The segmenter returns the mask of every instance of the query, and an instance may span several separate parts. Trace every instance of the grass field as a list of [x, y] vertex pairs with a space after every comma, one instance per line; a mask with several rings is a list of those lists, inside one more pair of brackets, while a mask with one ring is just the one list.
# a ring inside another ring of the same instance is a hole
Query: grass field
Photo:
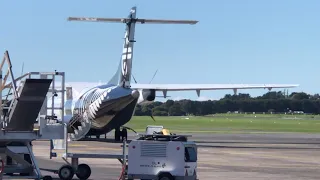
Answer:
[[313, 133], [320, 133], [320, 116], [302, 115], [276, 115], [252, 114], [248, 115], [242, 114], [219, 114], [211, 116], [192, 116], [186, 117], [179, 116], [163, 117], [154, 117], [156, 121], [155, 123], [151, 117], [145, 116], [134, 116], [133, 118], [126, 126], [130, 127], [139, 132], [144, 132], [147, 125], [162, 125], [170, 130], [170, 132], [199, 133], [237, 133], [241, 132], [250, 133], [265, 133], [288, 132]]

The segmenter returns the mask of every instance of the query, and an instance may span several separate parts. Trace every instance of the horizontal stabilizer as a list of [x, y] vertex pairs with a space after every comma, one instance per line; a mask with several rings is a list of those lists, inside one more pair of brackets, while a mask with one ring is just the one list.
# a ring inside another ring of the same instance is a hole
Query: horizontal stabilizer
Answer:
[[69, 16], [68, 21], [82, 21], [97, 22], [108, 22], [123, 23], [125, 22], [125, 18], [101, 18], [85, 17], [70, 17]]
[[197, 23], [199, 21], [189, 20], [170, 20], [152, 19], [142, 19], [134, 18], [136, 19], [126, 18], [103, 18], [85, 17], [70, 17], [69, 16], [68, 21], [79, 21], [98, 22], [107, 22], [122, 23], [126, 23], [132, 21], [138, 23], [145, 24], [143, 23], [161, 24], [188, 24], [193, 25]]
[[142, 23], [142, 24], [145, 23], [161, 24], [187, 24], [194, 25], [194, 24], [198, 23], [198, 21], [190, 20], [168, 20], [152, 19], [138, 19], [135, 21]]

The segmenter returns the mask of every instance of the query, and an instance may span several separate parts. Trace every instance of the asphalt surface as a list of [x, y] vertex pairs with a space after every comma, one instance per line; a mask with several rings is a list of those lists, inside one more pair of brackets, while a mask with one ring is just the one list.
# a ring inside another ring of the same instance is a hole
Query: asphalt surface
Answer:
[[[220, 179], [227, 180], [256, 179], [295, 180], [320, 180], [320, 135], [300, 134], [288, 134], [276, 133], [274, 134], [195, 134], [190, 139], [196, 141], [199, 146], [198, 157], [198, 178], [202, 180]], [[115, 180], [119, 178], [121, 169], [121, 165], [117, 159], [80, 159], [80, 163], [87, 163], [92, 169], [92, 174], [90, 179], [99, 180]], [[121, 154], [121, 144], [115, 143], [87, 141], [71, 142], [68, 152], [89, 153], [94, 153]], [[49, 160], [49, 142], [37, 141], [33, 143], [34, 147], [34, 152], [41, 168], [53, 169], [57, 169], [64, 164], [60, 157]], [[43, 174], [52, 175], [54, 178], [59, 176], [44, 171]], [[56, 151], [60, 153], [63, 151]], [[75, 175], [74, 179], [77, 179]]]

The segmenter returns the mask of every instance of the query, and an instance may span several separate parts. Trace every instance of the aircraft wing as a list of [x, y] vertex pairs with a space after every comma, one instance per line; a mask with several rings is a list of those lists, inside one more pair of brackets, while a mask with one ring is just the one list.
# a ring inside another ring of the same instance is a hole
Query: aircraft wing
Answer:
[[183, 91], [196, 90], [196, 91], [199, 97], [200, 95], [200, 90], [224, 90], [231, 89], [235, 91], [235, 94], [237, 89], [266, 89], [270, 90], [273, 88], [291, 88], [300, 86], [297, 84], [131, 84], [131, 88], [134, 89], [153, 89], [157, 91], [163, 91], [164, 96], [166, 97], [166, 92], [169, 91]]

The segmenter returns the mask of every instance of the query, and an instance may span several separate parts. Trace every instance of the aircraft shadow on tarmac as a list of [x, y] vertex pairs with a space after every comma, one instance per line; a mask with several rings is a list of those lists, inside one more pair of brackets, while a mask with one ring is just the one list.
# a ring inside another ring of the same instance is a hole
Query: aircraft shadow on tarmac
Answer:
[[251, 144], [295, 144], [299, 145], [304, 144], [316, 145], [320, 145], [320, 142], [316, 143], [318, 142], [307, 142], [309, 141], [305, 142], [279, 142], [271, 141], [273, 142], [268, 141], [270, 142], [266, 142], [260, 141], [261, 142], [253, 141], [194, 141], [197, 143], [206, 143], [215, 144], [219, 143], [223, 144], [222, 143], [226, 144], [228, 143], [232, 144], [230, 143], [239, 144], [246, 144], [244, 143]]
[[[274, 149], [295, 149], [299, 150], [310, 149], [320, 149], [320, 141], [319, 143], [313, 142], [267, 142], [260, 141], [262, 142], [241, 141], [195, 141], [198, 145], [198, 147], [203, 148], [241, 148], [246, 149], [244, 148]], [[78, 141], [88, 141], [99, 142], [112, 143], [116, 143], [120, 144], [123, 142], [116, 141], [113, 139], [102, 138], [98, 139], [94, 138], [85, 138], [83, 139]], [[263, 146], [268, 144], [271, 145], [319, 145], [319, 147], [298, 147], [290, 146], [286, 147], [268, 146]], [[216, 145], [218, 144], [236, 144], [234, 145]], [[127, 144], [131, 142], [131, 140], [127, 140]], [[245, 145], [247, 144], [251, 144], [251, 146]], [[239, 144], [243, 144], [244, 145], [239, 145]]]
[[240, 149], [288, 149], [286, 150], [291, 149], [299, 150], [314, 149], [320, 149], [320, 147], [313, 147], [315, 148], [309, 147], [273, 147], [269, 146], [271, 147], [259, 146], [224, 146], [220, 145], [222, 146], [216, 145], [200, 145], [202, 144], [198, 145], [198, 147], [203, 148], [227, 148], [231, 149], [229, 148]]
[[[102, 138], [98, 139], [94, 138], [84, 138], [80, 140], [77, 141], [84, 141], [99, 142], [114, 143], [122, 144], [124, 142], [120, 141], [116, 141], [113, 139]], [[131, 141], [132, 140], [127, 140], [127, 143], [130, 143]]]

